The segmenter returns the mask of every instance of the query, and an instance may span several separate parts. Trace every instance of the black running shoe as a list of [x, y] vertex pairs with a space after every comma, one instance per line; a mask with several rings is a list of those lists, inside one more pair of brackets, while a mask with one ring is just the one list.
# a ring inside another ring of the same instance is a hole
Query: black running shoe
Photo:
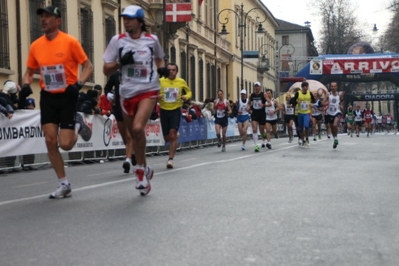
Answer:
[[129, 173], [130, 171], [130, 166], [129, 162], [125, 161], [122, 166], [124, 170], [124, 173]]
[[78, 133], [82, 138], [85, 141], [89, 141], [91, 138], [92, 133], [91, 130], [84, 122], [82, 115], [78, 113], [76, 113], [76, 117], [75, 120], [77, 121], [75, 122], [80, 124], [80, 128], [78, 132]]

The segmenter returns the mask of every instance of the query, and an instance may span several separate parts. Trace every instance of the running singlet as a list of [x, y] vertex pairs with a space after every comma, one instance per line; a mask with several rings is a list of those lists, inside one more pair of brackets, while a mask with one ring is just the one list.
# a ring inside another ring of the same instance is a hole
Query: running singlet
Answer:
[[373, 111], [368, 109], [366, 109], [363, 111], [365, 122], [370, 123], [372, 120]]
[[245, 100], [245, 103], [243, 102], [241, 98], [239, 100], [239, 107], [238, 111], [241, 111], [242, 113], [238, 115], [248, 115], [247, 107], [248, 105], [248, 99]]
[[285, 114], [288, 115], [294, 115], [294, 108], [292, 106], [290, 107], [287, 106], [287, 103], [285, 103], [284, 106], [285, 110]]
[[275, 111], [276, 107], [275, 109], [275, 102], [274, 104], [275, 99], [273, 98], [272, 97], [271, 104], [272, 102], [271, 106], [267, 107], [265, 107], [266, 117], [266, 121], [272, 121], [277, 119], [277, 113], [275, 112], [272, 114], [270, 114], [271, 111]]
[[258, 94], [252, 93], [250, 97], [252, 104], [252, 109], [255, 110], [260, 110], [263, 108], [259, 105], [262, 103], [263, 105], [266, 101], [266, 100], [263, 93]]
[[336, 96], [335, 96], [330, 93], [329, 98], [329, 103], [327, 111], [327, 114], [331, 116], [335, 116], [336, 114], [340, 113], [340, 97], [338, 93], [337, 94]]
[[31, 45], [27, 61], [27, 67], [35, 70], [39, 68], [40, 70], [40, 88], [50, 93], [63, 93], [68, 85], [76, 83], [78, 79], [78, 66], [83, 64], [88, 59], [83, 49], [77, 39], [72, 36], [61, 31], [58, 34], [54, 39], [50, 41], [44, 35], [36, 40]]
[[320, 107], [314, 106], [312, 109], [312, 116], [314, 116], [314, 117], [318, 116], [322, 114], [319, 108]]
[[298, 114], [309, 114], [311, 110], [311, 97], [309, 89], [306, 93], [307, 94], [303, 94], [302, 91], [298, 91], [298, 96], [297, 100], [300, 101], [298, 105]]
[[352, 111], [348, 111], [346, 115], [346, 121], [351, 123], [352, 121], [353, 123], [354, 117], [354, 112]]
[[376, 116], [376, 122], [379, 124], [383, 123], [382, 122], [382, 116]]
[[393, 120], [392, 116], [387, 116], [386, 118], [386, 122], [387, 124], [391, 124], [392, 122], [392, 118]]
[[111, 63], [116, 61], [125, 54], [130, 51], [134, 52], [133, 57], [135, 63], [121, 67], [121, 72], [120, 95], [124, 98], [130, 98], [143, 93], [154, 91], [159, 91], [159, 81], [157, 72], [154, 68], [155, 64], [154, 58], [163, 58], [164, 54], [163, 50], [159, 43], [157, 36], [149, 33], [142, 33], [139, 39], [132, 39], [129, 34], [125, 33], [119, 35], [115, 35], [111, 40], [103, 56], [104, 63]]
[[185, 91], [187, 99], [190, 99], [192, 95], [191, 91], [187, 85], [185, 80], [181, 78], [176, 78], [172, 80], [168, 78], [161, 78], [160, 81], [161, 88], [160, 93], [160, 97], [159, 101], [161, 109], [168, 110], [176, 110], [182, 106], [182, 102], [181, 98], [182, 96], [182, 92]]
[[363, 111], [357, 110], [353, 113], [355, 113], [355, 121], [359, 122], [362, 121], [362, 112]]
[[225, 98], [221, 103], [218, 98], [215, 106], [216, 112], [216, 117], [219, 118], [223, 118], [227, 115], [225, 113], [226, 111], [227, 105], [227, 101]]

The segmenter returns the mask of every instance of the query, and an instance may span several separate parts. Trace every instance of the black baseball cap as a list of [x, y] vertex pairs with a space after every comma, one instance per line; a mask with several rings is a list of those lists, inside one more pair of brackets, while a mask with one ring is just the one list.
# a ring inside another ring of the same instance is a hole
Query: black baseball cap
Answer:
[[53, 15], [59, 18], [61, 18], [61, 14], [59, 8], [54, 6], [48, 6], [44, 8], [41, 8], [37, 9], [36, 13], [39, 15], [40, 15], [44, 12], [49, 13], [47, 14]]

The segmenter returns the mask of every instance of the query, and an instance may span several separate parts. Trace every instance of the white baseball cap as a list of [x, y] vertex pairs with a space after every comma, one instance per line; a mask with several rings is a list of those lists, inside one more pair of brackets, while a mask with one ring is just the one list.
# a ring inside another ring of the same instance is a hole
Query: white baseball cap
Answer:
[[241, 90], [241, 94], [247, 94], [246, 90]]
[[255, 81], [254, 86], [261, 86], [261, 83], [260, 82], [256, 82]]
[[17, 92], [18, 91], [17, 86], [18, 85], [14, 82], [10, 80], [7, 80], [4, 84], [3, 89], [3, 93], [7, 94], [8, 93], [12, 93], [12, 94]]
[[125, 8], [120, 16], [123, 17], [128, 17], [133, 19], [134, 18], [139, 18], [144, 19], [145, 17], [144, 11], [143, 10], [140, 6], [134, 5], [130, 5]]

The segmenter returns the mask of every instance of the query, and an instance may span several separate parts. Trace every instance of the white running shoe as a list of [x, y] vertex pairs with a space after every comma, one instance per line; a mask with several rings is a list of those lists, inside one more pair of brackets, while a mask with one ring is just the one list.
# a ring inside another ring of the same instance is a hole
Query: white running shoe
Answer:
[[226, 150], [225, 146], [223, 146], [221, 151], [223, 152], [227, 151]]
[[302, 146], [302, 140], [300, 139], [298, 139], [298, 145], [301, 146]]
[[169, 159], [167, 163], [167, 168], [169, 169], [173, 169], [173, 160]]
[[71, 188], [70, 184], [64, 184], [62, 183], [58, 188], [56, 191], [49, 195], [49, 199], [57, 199], [71, 197]]
[[[135, 173], [136, 177], [136, 189], [138, 189], [139, 190], [141, 195], [143, 196], [148, 194], [150, 192], [151, 188], [151, 186], [149, 180], [147, 179], [147, 175], [145, 175], [145, 170], [141, 169], [136, 169], [134, 173]], [[147, 171], [147, 166], [146, 169]]]
[[241, 148], [243, 151], [246, 150], [244, 143]]

